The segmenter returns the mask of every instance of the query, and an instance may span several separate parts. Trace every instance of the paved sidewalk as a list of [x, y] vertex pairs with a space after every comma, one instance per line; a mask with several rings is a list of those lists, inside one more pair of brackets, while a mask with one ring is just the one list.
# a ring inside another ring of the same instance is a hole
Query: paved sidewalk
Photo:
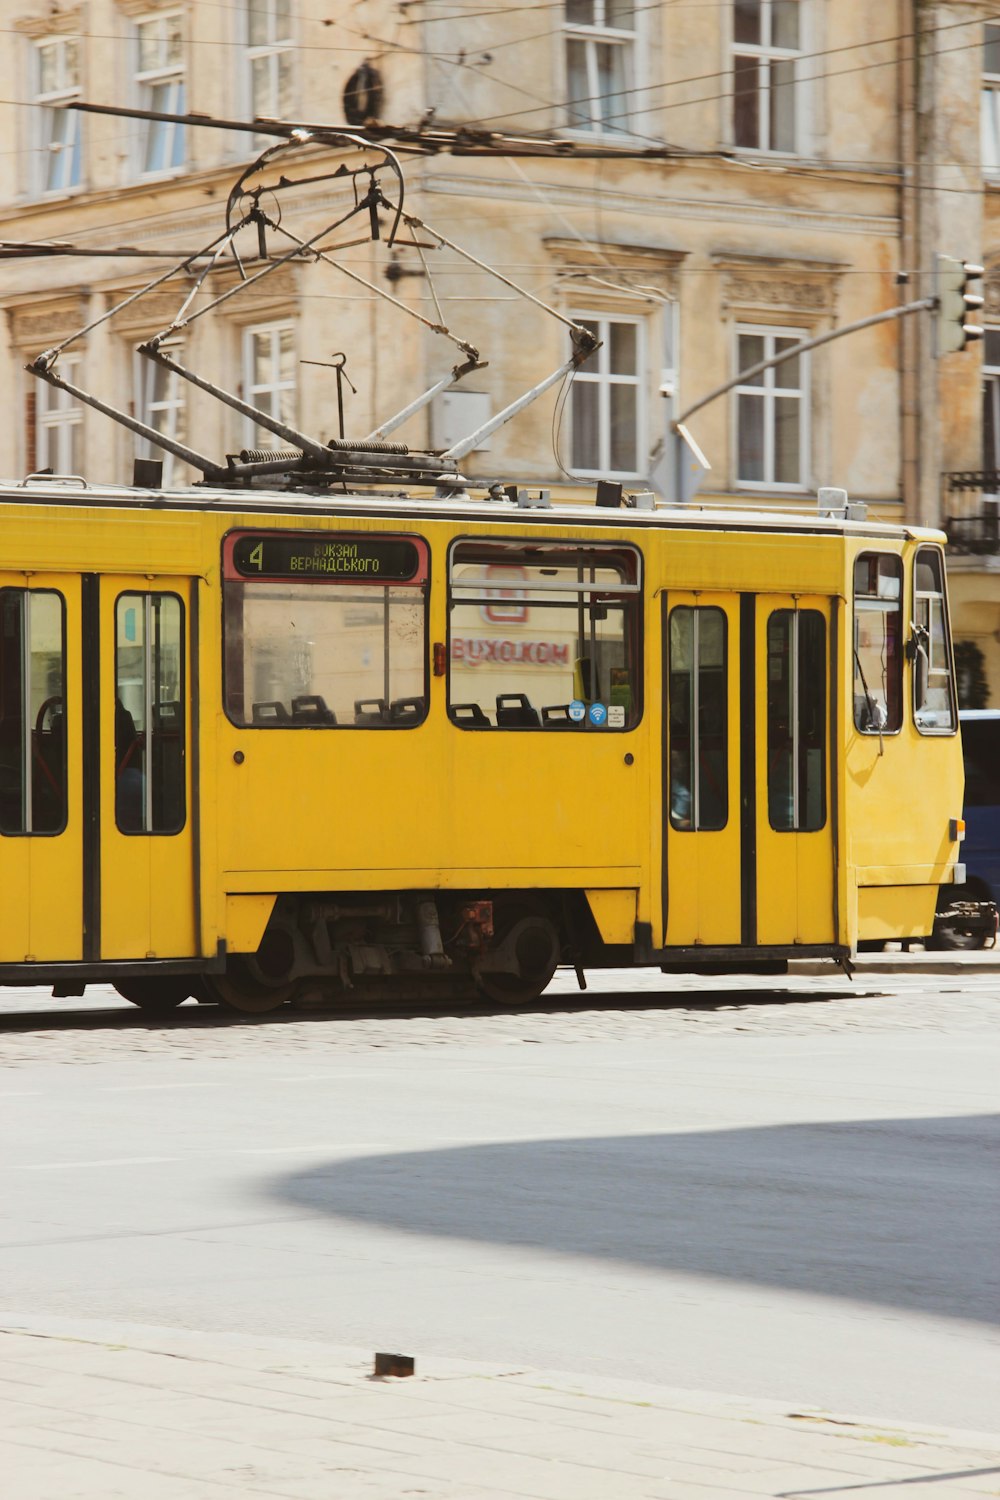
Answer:
[[982, 1434], [912, 1427], [762, 1402], [614, 1381], [418, 1358], [415, 1378], [373, 1380], [371, 1355], [321, 1344], [265, 1341], [120, 1325], [36, 1320], [0, 1331], [0, 1479], [5, 1500], [232, 1500], [233, 1496], [291, 1497], [295, 1500], [573, 1500], [798, 1500], [843, 1496], [845, 1500], [936, 1500], [1000, 1494], [1000, 1439]]

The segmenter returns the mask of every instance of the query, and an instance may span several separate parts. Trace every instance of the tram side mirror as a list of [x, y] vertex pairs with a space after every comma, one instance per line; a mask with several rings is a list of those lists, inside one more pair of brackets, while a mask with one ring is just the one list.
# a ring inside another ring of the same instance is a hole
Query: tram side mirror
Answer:
[[913, 664], [915, 679], [915, 705], [918, 712], [927, 700], [929, 669], [929, 637], [926, 627], [914, 624], [910, 627], [912, 632], [906, 646], [906, 655]]

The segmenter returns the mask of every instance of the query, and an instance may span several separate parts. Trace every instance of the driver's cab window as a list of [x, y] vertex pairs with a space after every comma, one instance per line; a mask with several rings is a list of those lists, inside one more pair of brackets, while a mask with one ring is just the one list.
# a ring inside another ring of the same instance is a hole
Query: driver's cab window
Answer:
[[65, 686], [65, 602], [58, 592], [44, 590], [0, 589], [0, 835], [56, 834], [66, 826], [67, 776], [64, 706]]
[[937, 548], [923, 548], [917, 554], [914, 573], [913, 663], [914, 721], [918, 731], [925, 734], [954, 732], [956, 725], [956, 710], [944, 575], [943, 556]]
[[898, 733], [902, 722], [902, 663], [903, 659], [902, 610], [902, 560], [894, 554], [866, 553], [858, 557], [854, 566], [853, 689], [854, 722], [857, 729], [866, 734]]
[[116, 601], [115, 707], [114, 738], [116, 823], [120, 831], [133, 834], [167, 834], [179, 832], [185, 824], [185, 728], [183, 606], [177, 595], [154, 593], [124, 593]]

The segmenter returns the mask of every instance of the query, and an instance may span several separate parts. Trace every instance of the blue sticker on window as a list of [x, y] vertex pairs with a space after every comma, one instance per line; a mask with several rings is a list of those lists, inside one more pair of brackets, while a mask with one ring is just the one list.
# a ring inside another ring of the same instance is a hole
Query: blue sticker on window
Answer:
[[586, 706], [584, 702], [580, 700], [574, 700], [569, 703], [567, 710], [568, 716], [571, 721], [577, 723], [582, 722], [586, 715]]
[[602, 703], [592, 703], [589, 709], [589, 717], [591, 724], [598, 727], [602, 727], [607, 723], [608, 711], [606, 706]]

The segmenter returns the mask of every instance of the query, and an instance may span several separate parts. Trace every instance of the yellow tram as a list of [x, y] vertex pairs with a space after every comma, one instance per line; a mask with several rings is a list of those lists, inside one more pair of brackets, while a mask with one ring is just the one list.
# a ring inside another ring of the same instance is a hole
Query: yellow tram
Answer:
[[558, 966], [746, 970], [806, 955], [847, 963], [859, 942], [926, 937], [959, 852], [963, 786], [941, 535], [835, 515], [594, 506], [547, 508], [523, 495], [439, 498], [209, 486], [171, 493], [35, 478], [0, 492], [0, 881], [0, 983], [51, 985], [61, 995], [104, 980], [140, 1005], [167, 1008], [191, 993], [245, 1010], [346, 997], [485, 995], [517, 1003], [539, 995]]

